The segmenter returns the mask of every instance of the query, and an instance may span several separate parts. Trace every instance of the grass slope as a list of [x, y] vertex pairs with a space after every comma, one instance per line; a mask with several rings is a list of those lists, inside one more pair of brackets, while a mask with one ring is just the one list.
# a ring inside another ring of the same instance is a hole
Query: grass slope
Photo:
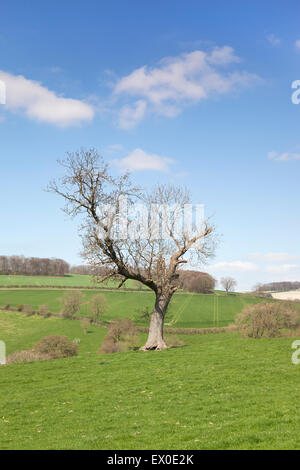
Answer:
[[76, 321], [56, 319], [27, 318], [21, 314], [0, 312], [0, 337], [7, 342], [9, 351], [28, 347], [45, 334], [55, 332], [81, 338], [79, 357], [0, 367], [1, 394], [0, 449], [248, 449], [300, 449], [299, 367], [291, 364], [291, 338], [251, 340], [244, 340], [234, 333], [185, 337], [186, 347], [158, 352], [133, 352], [102, 356], [95, 354], [105, 330], [97, 326], [85, 335]]
[[[60, 277], [42, 276], [33, 276], [11, 275], [0, 275], [0, 287], [18, 286], [19, 287], [33, 286], [40, 287], [52, 286], [69, 287], [96, 287], [95, 283], [92, 277], [87, 275], [68, 274], [65, 276]], [[118, 282], [114, 280], [107, 280], [102, 286], [117, 287]], [[127, 280], [124, 286], [129, 287], [135, 287], [134, 281]], [[143, 287], [141, 284], [141, 288]]]
[[[169, 311], [166, 322], [173, 320], [172, 326], [180, 328], [199, 328], [206, 327], [225, 326], [232, 323], [237, 313], [239, 313], [245, 305], [255, 303], [262, 300], [258, 298], [249, 296], [219, 296], [199, 294], [180, 293], [175, 294], [170, 304]], [[101, 291], [106, 298], [109, 309], [107, 313], [103, 318], [104, 321], [109, 321], [114, 318], [136, 317], [136, 310], [145, 307], [153, 308], [154, 295], [151, 291], [134, 292], [126, 291]], [[47, 304], [49, 309], [54, 313], [59, 313], [62, 307], [60, 301], [64, 293], [62, 290], [48, 290], [40, 288], [38, 289], [16, 289], [0, 290], [0, 305], [4, 305], [8, 302], [11, 306], [16, 307], [20, 304], [30, 304], [36, 309], [43, 304]], [[96, 291], [82, 291], [87, 302], [96, 293]], [[89, 314], [87, 305], [83, 305], [81, 312], [81, 316], [88, 316]], [[148, 325], [147, 321], [139, 321], [138, 323], [142, 325]]]

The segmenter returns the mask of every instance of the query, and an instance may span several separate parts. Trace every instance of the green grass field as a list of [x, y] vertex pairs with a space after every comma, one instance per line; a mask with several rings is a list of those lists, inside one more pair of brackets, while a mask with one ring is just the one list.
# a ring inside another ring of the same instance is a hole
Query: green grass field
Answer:
[[[68, 274], [65, 276], [60, 277], [42, 276], [33, 276], [11, 275], [0, 275], [0, 287], [7, 287], [14, 286], [21, 287], [25, 286], [48, 287], [46, 286], [55, 287], [97, 287], [91, 276], [85, 275], [72, 274]], [[118, 286], [118, 282], [114, 280], [107, 280], [104, 284], [100, 284], [100, 286], [116, 287]], [[131, 288], [135, 287], [134, 281], [127, 280], [123, 287], [127, 287]], [[144, 286], [140, 285], [141, 289]]]
[[[171, 326], [181, 328], [195, 328], [225, 326], [233, 322], [236, 314], [240, 312], [245, 305], [262, 301], [258, 298], [249, 296], [228, 296], [224, 295], [216, 296], [212, 295], [181, 293], [176, 293], [171, 302], [166, 322], [173, 321]], [[107, 298], [108, 311], [102, 318], [103, 321], [109, 321], [115, 318], [137, 318], [137, 314], [136, 310], [145, 307], [153, 308], [154, 295], [151, 291], [133, 292], [124, 291], [100, 291]], [[13, 307], [17, 307], [20, 304], [30, 304], [37, 310], [40, 305], [46, 304], [51, 312], [58, 313], [62, 310], [61, 300], [64, 293], [61, 289], [40, 289], [15, 289], [0, 290], [0, 307], [8, 303]], [[97, 292], [83, 289], [83, 291], [86, 303]], [[83, 305], [81, 312], [81, 316], [89, 316], [88, 305]], [[148, 322], [136, 320], [139, 325], [147, 325]]]
[[7, 342], [8, 353], [30, 347], [45, 334], [58, 333], [81, 339], [79, 357], [6, 366], [0, 366], [1, 395], [0, 449], [185, 449], [300, 449], [299, 394], [299, 366], [291, 364], [292, 338], [245, 340], [235, 333], [183, 336], [186, 346], [158, 352], [132, 352], [109, 355], [96, 355], [106, 329], [93, 326], [88, 334], [84, 334], [78, 322], [53, 318], [26, 317], [22, 314], [2, 311], [0, 315], [0, 338]]

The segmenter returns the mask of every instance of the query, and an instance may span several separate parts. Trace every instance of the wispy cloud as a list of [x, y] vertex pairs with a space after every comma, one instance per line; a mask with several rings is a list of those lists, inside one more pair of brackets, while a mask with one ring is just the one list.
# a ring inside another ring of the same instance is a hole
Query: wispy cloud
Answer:
[[284, 273], [292, 271], [298, 268], [299, 268], [299, 266], [295, 264], [280, 264], [282, 265], [277, 265], [267, 266], [265, 269], [266, 272], [273, 273]]
[[119, 126], [123, 129], [129, 129], [134, 127], [143, 119], [146, 112], [147, 104], [144, 100], [139, 100], [131, 105], [127, 105], [123, 106], [119, 114]]
[[290, 153], [286, 152], [280, 153], [273, 151], [269, 152], [268, 151], [267, 158], [275, 161], [279, 161], [284, 162], [282, 161], [300, 160], [300, 154], [298, 153]]
[[212, 271], [221, 272], [244, 272], [253, 271], [258, 269], [258, 266], [252, 262], [244, 261], [236, 260], [238, 261], [226, 262], [220, 262], [213, 265], [208, 266]]
[[112, 145], [108, 145], [104, 150], [105, 153], [109, 153], [111, 154], [122, 151], [124, 149], [123, 145], [119, 144], [110, 144]]
[[213, 96], [225, 94], [243, 87], [252, 85], [260, 80], [257, 75], [244, 71], [232, 70], [227, 72], [226, 68], [241, 61], [235, 54], [233, 48], [226, 46], [213, 48], [210, 52], [197, 50], [174, 57], [166, 57], [159, 62], [158, 66], [153, 68], [145, 65], [135, 70], [131, 73], [117, 81], [113, 93], [115, 97], [125, 96], [128, 102], [121, 108], [119, 119], [120, 126], [124, 128], [132, 127], [142, 120], [149, 111], [168, 117], [173, 117], [179, 114], [185, 106], [191, 105]]
[[169, 165], [175, 161], [171, 159], [154, 154], [150, 154], [139, 148], [133, 150], [129, 155], [121, 159], [115, 160], [111, 162], [124, 170], [135, 171], [141, 171], [150, 170], [163, 172], [167, 173], [169, 170]]
[[6, 104], [4, 109], [11, 112], [24, 114], [30, 119], [42, 122], [45, 122], [59, 126], [64, 127], [80, 124], [92, 120], [94, 116], [94, 110], [92, 106], [82, 101], [58, 96], [54, 92], [43, 86], [39, 82], [27, 79], [22, 75], [17, 76], [1, 71], [0, 72], [0, 79], [6, 84]]
[[267, 37], [268, 42], [273, 46], [279, 46], [281, 42], [281, 40], [273, 34], [269, 34]]
[[295, 47], [300, 50], [300, 39], [299, 39], [295, 41]]
[[251, 258], [259, 261], [268, 262], [281, 262], [299, 259], [300, 261], [300, 257], [297, 255], [293, 255], [285, 252], [279, 253], [280, 252], [275, 253], [269, 252], [271, 253], [254, 253], [250, 255]]

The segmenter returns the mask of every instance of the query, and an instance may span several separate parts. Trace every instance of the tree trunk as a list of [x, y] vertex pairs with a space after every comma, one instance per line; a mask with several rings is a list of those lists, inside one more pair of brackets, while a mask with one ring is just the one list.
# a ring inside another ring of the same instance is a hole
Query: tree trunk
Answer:
[[165, 315], [170, 299], [166, 299], [158, 296], [156, 298], [154, 309], [151, 316], [148, 338], [146, 344], [140, 349], [145, 351], [150, 350], [162, 350], [168, 348], [163, 338], [163, 331], [164, 319]]

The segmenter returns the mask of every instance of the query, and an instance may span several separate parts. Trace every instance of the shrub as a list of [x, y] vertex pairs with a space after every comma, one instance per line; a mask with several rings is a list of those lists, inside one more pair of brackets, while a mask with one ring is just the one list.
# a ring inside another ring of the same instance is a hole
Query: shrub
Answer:
[[17, 306], [17, 310], [18, 312], [22, 312], [24, 308], [24, 306], [25, 305], [21, 304]]
[[107, 301], [103, 294], [98, 294], [93, 296], [89, 303], [89, 310], [91, 311], [92, 321], [96, 322], [99, 321], [102, 316], [106, 313], [107, 309]]
[[235, 322], [239, 327], [243, 335], [254, 338], [267, 337], [277, 337], [282, 336], [283, 330], [297, 327], [299, 315], [288, 303], [281, 303], [269, 302], [267, 303], [260, 303], [244, 308], [242, 312], [236, 316]]
[[10, 304], [8, 303], [4, 305], [4, 309], [7, 310], [11, 309], [10, 308]]
[[103, 342], [101, 347], [98, 352], [98, 353], [103, 354], [109, 354], [116, 353], [121, 351], [120, 346], [118, 343], [112, 342], [114, 341], [110, 338], [106, 337]]
[[97, 353], [109, 353], [122, 352], [133, 349], [138, 346], [139, 341], [139, 337], [138, 332], [136, 326], [132, 320], [128, 318], [124, 320], [117, 319], [111, 324], [108, 333], [103, 342], [101, 347]]
[[40, 360], [44, 360], [49, 359], [48, 356], [37, 353], [31, 350], [25, 350], [17, 352], [16, 352], [12, 354], [7, 357], [7, 364], [23, 363], [28, 362], [32, 362]]
[[31, 304], [27, 304], [25, 305], [24, 306], [23, 310], [26, 314], [26, 316], [30, 316], [35, 314], [33, 313], [35, 313], [32, 305]]
[[34, 352], [44, 355], [46, 355], [51, 359], [67, 357], [70, 357], [78, 354], [78, 348], [77, 344], [73, 343], [68, 337], [64, 336], [54, 335], [49, 336], [45, 337], [38, 342], [34, 347]]
[[47, 318], [51, 316], [51, 312], [49, 312], [48, 307], [46, 304], [42, 304], [44, 305], [39, 306], [38, 313], [38, 315], [43, 316], [41, 317]]
[[62, 308], [62, 316], [65, 318], [74, 319], [76, 316], [80, 311], [81, 306], [83, 303], [83, 297], [81, 292], [79, 291], [71, 291], [67, 293], [62, 297], [63, 310]]
[[52, 313], [48, 311], [44, 313], [41, 315], [45, 318], [48, 318], [52, 316]]
[[178, 279], [178, 284], [180, 288], [186, 291], [196, 293], [211, 293], [215, 288], [216, 281], [212, 276], [207, 273], [189, 270], [182, 270], [177, 274], [179, 274]]
[[83, 319], [80, 324], [80, 325], [86, 335], [88, 333], [88, 329], [90, 325], [90, 320], [88, 319]]
[[165, 341], [168, 347], [171, 348], [181, 347], [185, 345], [184, 341], [179, 337], [175, 335], [170, 335], [172, 336], [167, 336], [165, 339]]

